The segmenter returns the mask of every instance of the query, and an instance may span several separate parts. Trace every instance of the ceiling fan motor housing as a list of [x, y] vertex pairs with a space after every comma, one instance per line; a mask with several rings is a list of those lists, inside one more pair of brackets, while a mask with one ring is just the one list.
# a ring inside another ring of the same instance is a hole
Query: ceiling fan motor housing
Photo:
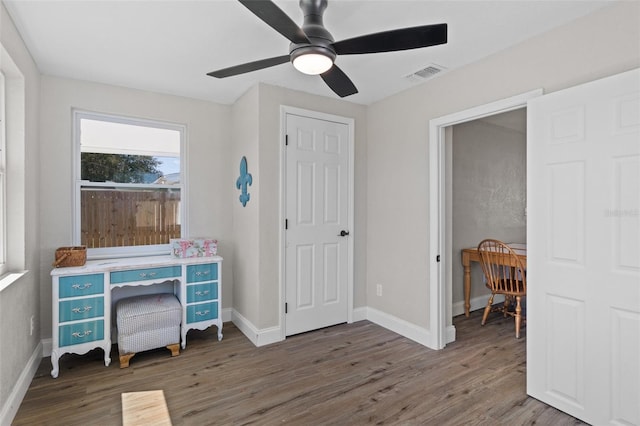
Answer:
[[335, 42], [332, 36], [323, 24], [323, 16], [328, 4], [328, 0], [299, 0], [299, 5], [303, 13], [303, 26], [299, 26], [271, 0], [237, 0], [260, 19], [290, 41], [289, 54], [273, 57], [225, 68], [208, 73], [211, 77], [222, 78], [242, 74], [282, 64], [291, 61], [296, 69], [309, 75], [320, 75], [329, 88], [341, 97], [349, 96], [359, 92], [351, 80], [335, 63], [336, 55], [347, 55], [391, 52], [432, 46], [447, 43], [447, 24], [426, 25], [374, 33]]
[[323, 21], [323, 14], [327, 6], [327, 0], [300, 0], [300, 6], [303, 12], [304, 20], [303, 24], [301, 28], [311, 43], [291, 43], [290, 47], [291, 63], [296, 58], [301, 55], [312, 53], [322, 54], [330, 58], [333, 62], [336, 57], [336, 53], [332, 46], [334, 40], [332, 36], [324, 26]]

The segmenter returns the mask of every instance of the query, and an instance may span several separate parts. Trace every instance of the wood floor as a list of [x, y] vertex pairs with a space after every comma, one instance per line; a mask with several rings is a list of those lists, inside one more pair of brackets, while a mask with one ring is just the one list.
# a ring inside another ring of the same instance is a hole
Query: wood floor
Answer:
[[173, 425], [352, 425], [371, 424], [416, 425], [574, 425], [583, 423], [526, 395], [525, 388], [526, 365], [526, 327], [518, 341], [514, 337], [513, 320], [493, 313], [486, 326], [480, 327], [481, 311], [475, 311], [470, 318], [456, 317], [457, 341], [440, 351], [434, 351], [367, 321], [340, 325], [292, 337], [283, 342], [259, 348], [254, 347], [232, 323], [224, 323], [224, 341], [217, 342], [215, 326], [205, 331], [189, 331], [187, 349], [174, 359], [166, 349], [136, 354], [128, 369], [119, 369], [116, 349], [112, 353], [113, 364], [104, 368], [100, 349], [83, 356], [65, 355], [60, 359], [60, 374], [56, 380], [50, 377], [50, 358], [44, 358], [14, 421], [13, 425], [122, 425], [121, 393], [163, 389]]

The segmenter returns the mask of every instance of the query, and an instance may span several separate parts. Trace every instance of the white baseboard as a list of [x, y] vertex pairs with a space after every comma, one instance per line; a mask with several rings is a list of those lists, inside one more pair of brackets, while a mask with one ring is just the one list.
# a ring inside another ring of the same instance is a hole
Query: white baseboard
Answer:
[[221, 310], [221, 314], [223, 322], [223, 323], [226, 322], [232, 321], [233, 311], [233, 309], [231, 308], [225, 308]]
[[[483, 309], [486, 305], [488, 301], [490, 294], [479, 296], [470, 300], [470, 312], [478, 309]], [[453, 303], [452, 308], [452, 316], [456, 316], [464, 314], [464, 301], [461, 301]], [[494, 299], [494, 303], [500, 303], [504, 302], [504, 295], [496, 295]]]
[[251, 322], [233, 309], [231, 320], [238, 328], [254, 345], [258, 347], [281, 341], [284, 339], [280, 327], [272, 327], [260, 330], [255, 327]]
[[367, 307], [359, 307], [361, 308], [357, 308], [353, 309], [352, 320], [352, 322], [356, 322], [364, 320], [368, 319], [367, 318]]
[[39, 342], [31, 355], [7, 399], [1, 409], [0, 414], [0, 425], [10, 425], [12, 422], [28, 389], [42, 359], [43, 349], [42, 342]]
[[[368, 320], [427, 347], [431, 348], [435, 348], [432, 342], [432, 335], [430, 331], [401, 319], [369, 307], [360, 307], [353, 310], [352, 322], [356, 322], [364, 320]], [[250, 321], [234, 310], [232, 313], [232, 321], [245, 336], [256, 346], [262, 346], [281, 341], [285, 339], [283, 335], [280, 327], [276, 327], [260, 330], [255, 327]], [[455, 327], [449, 325], [446, 337], [447, 343], [455, 341]]]
[[41, 344], [42, 342], [42, 358], [46, 357], [51, 356], [52, 350], [52, 338], [47, 338], [49, 339], [42, 339]]
[[369, 307], [366, 308], [368, 320], [388, 329], [425, 346], [431, 348], [436, 348], [432, 341], [433, 340], [431, 332], [427, 329], [418, 326], [414, 324], [375, 309]]
[[455, 341], [456, 337], [456, 331], [455, 326], [451, 325], [450, 325], [446, 327], [445, 332], [445, 344], [451, 343]]

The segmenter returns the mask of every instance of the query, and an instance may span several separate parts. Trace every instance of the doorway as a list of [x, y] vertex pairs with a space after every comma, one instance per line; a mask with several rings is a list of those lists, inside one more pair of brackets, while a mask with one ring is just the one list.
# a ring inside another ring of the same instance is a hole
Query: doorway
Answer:
[[451, 132], [447, 132], [448, 127], [519, 109], [526, 107], [528, 100], [543, 95], [540, 89], [509, 98], [438, 118], [430, 121], [429, 150], [430, 182], [430, 250], [431, 255], [430, 282], [436, 284], [430, 286], [430, 321], [432, 333], [432, 349], [442, 349], [448, 343], [455, 341], [455, 328], [452, 323], [453, 311], [453, 259], [449, 254], [453, 252], [451, 207], [446, 195], [450, 193], [452, 177], [447, 175], [452, 161], [451, 151], [447, 152], [447, 146], [451, 147]]
[[285, 228], [283, 232], [283, 256], [284, 334], [288, 336], [352, 320], [353, 270], [353, 120], [320, 113], [286, 107], [282, 110], [283, 120], [282, 128], [286, 141], [283, 158], [283, 209]]
[[[465, 313], [465, 301], [463, 285], [464, 275], [461, 253], [463, 249], [476, 247], [479, 242], [486, 238], [492, 238], [508, 243], [526, 244], [526, 107], [450, 126], [446, 130], [452, 132], [451, 146], [447, 148], [452, 160], [446, 165], [452, 169], [446, 173], [451, 182], [450, 189], [447, 194], [447, 216], [452, 220], [452, 252], [447, 253], [452, 262], [452, 317]], [[490, 293], [484, 284], [484, 278], [479, 263], [470, 261], [470, 310], [485, 308]], [[493, 303], [502, 302], [502, 297], [498, 297]]]

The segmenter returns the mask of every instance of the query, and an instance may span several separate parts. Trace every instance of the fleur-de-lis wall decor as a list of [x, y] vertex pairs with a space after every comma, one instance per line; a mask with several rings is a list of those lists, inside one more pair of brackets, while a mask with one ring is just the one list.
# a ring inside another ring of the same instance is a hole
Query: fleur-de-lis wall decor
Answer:
[[241, 190], [241, 195], [240, 193], [239, 199], [244, 208], [250, 199], [250, 195], [248, 192], [248, 186], [252, 185], [252, 175], [248, 171], [246, 157], [243, 156], [240, 163], [240, 175], [236, 182], [236, 187]]

